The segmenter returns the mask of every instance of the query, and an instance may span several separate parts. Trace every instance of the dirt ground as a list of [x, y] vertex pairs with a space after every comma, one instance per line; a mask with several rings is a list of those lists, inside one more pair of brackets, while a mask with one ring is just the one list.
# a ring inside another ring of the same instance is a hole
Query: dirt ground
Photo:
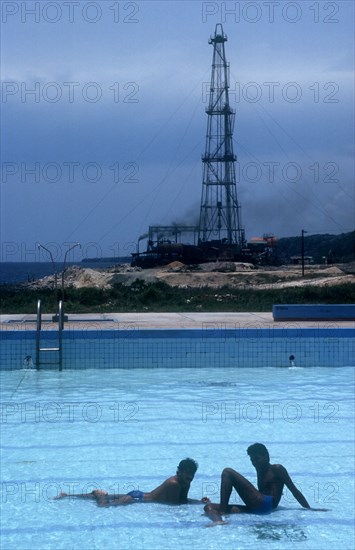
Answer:
[[[355, 264], [349, 264], [329, 266], [319, 265], [305, 266], [305, 274], [302, 278], [301, 266], [259, 267], [244, 263], [225, 262], [202, 264], [195, 266], [186, 266], [177, 261], [167, 266], [149, 269], [133, 268], [126, 264], [117, 265], [105, 270], [99, 268], [95, 269], [84, 268], [76, 266], [67, 269], [65, 273], [65, 286], [72, 286], [76, 288], [90, 287], [103, 288], [108, 288], [117, 283], [129, 285], [137, 279], [147, 282], [163, 281], [172, 287], [189, 288], [197, 288], [202, 287], [219, 288], [226, 286], [233, 288], [258, 289], [297, 287], [306, 286], [328, 286], [346, 283], [355, 283]], [[27, 288], [39, 288], [52, 287], [54, 275], [26, 284]], [[58, 282], [61, 281], [61, 274], [58, 274]]]

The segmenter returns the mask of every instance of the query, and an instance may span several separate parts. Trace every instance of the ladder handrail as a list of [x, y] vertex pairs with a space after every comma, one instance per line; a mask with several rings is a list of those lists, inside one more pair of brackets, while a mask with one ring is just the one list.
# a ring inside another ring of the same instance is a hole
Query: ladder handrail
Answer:
[[58, 333], [59, 339], [59, 345], [58, 343], [59, 351], [59, 369], [61, 372], [62, 368], [62, 334], [64, 322], [64, 315], [63, 302], [64, 301], [60, 300], [58, 306], [58, 327], [59, 335]]
[[41, 321], [41, 302], [40, 298], [37, 302], [37, 318], [36, 327], [37, 325], [36, 334], [36, 367], [38, 371], [39, 369], [39, 365], [40, 345], [40, 341]]
[[37, 331], [40, 330], [41, 330], [41, 302], [40, 298], [37, 302]]
[[[46, 348], [40, 349], [40, 341], [42, 320], [41, 301], [40, 298], [37, 302], [37, 309], [36, 332], [36, 367], [39, 371], [40, 363], [40, 351], [53, 351], [56, 349]], [[59, 370], [62, 370], [62, 333], [64, 326], [64, 314], [63, 301], [61, 300], [58, 305], [58, 344], [59, 360], [58, 358], [59, 366]]]

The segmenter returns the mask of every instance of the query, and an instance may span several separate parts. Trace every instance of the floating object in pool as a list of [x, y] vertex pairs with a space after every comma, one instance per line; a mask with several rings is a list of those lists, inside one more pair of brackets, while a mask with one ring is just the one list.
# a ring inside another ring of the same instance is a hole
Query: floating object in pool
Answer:
[[301, 368], [303, 367], [298, 367], [295, 362], [295, 357], [294, 355], [290, 355], [289, 358], [290, 363], [289, 368], [290, 369], [296, 369]]
[[28, 355], [24, 358], [23, 363], [23, 367], [26, 368], [33, 368], [34, 365], [33, 364], [32, 356], [30, 355]]

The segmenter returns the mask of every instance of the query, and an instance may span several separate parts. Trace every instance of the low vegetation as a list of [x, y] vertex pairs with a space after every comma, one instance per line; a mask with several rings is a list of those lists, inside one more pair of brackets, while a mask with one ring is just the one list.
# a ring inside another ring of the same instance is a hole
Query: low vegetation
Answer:
[[[182, 288], [172, 287], [163, 282], [147, 283], [138, 279], [129, 286], [121, 284], [115, 284], [111, 289], [85, 288], [68, 288], [65, 292], [65, 312], [70, 313], [146, 312], [178, 312], [182, 311], [225, 312], [271, 311], [273, 304], [310, 303], [355, 303], [355, 284], [342, 284], [330, 286], [321, 286], [295, 287], [280, 289], [238, 289], [227, 287], [216, 289], [206, 287], [202, 288]], [[36, 304], [39, 298], [42, 302], [42, 312], [47, 313], [54, 312], [57, 308], [55, 295], [52, 289], [37, 289], [31, 290], [18, 287], [3, 287], [2, 291], [1, 310], [2, 314], [10, 314], [21, 313], [32, 314], [36, 312]]]

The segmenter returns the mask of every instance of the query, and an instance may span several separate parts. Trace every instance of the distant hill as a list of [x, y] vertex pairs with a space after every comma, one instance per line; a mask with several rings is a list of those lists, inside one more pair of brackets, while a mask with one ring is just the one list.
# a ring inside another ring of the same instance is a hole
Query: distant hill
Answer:
[[[307, 235], [304, 236], [304, 252], [305, 256], [312, 256], [315, 263], [324, 263], [324, 257], [327, 258], [328, 263], [345, 263], [355, 260], [355, 231], [347, 233], [343, 233], [338, 235], [325, 234]], [[301, 255], [301, 236], [296, 237], [280, 238], [277, 245], [277, 256], [283, 262], [289, 262], [291, 257]]]

